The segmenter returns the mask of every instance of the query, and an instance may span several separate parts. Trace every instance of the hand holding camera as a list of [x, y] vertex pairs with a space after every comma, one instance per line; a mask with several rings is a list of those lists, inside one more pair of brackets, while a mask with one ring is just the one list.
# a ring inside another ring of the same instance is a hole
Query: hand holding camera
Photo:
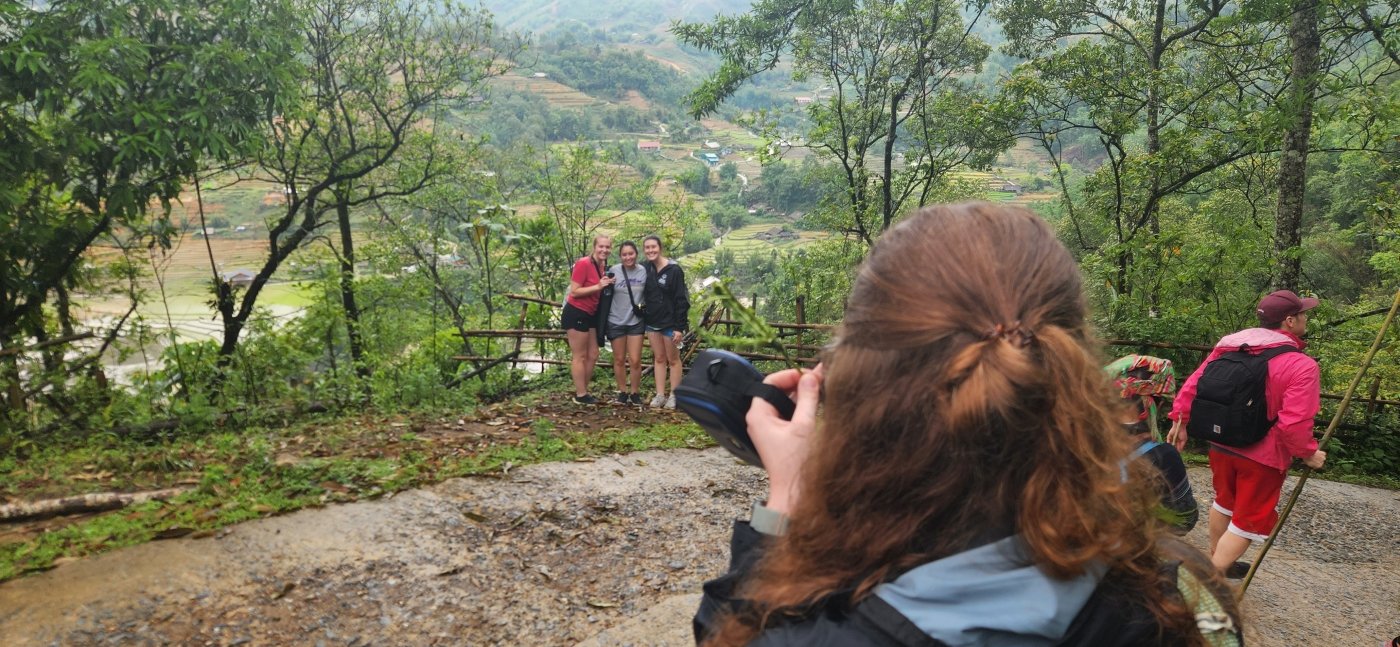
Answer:
[[599, 283], [601, 286], [606, 287], [613, 285], [615, 282], [615, 272], [609, 271], [600, 279]]
[[779, 513], [790, 514], [798, 499], [798, 486], [801, 468], [806, 458], [812, 432], [815, 428], [817, 407], [820, 397], [823, 367], [819, 365], [815, 370], [805, 371], [790, 369], [775, 373], [764, 378], [764, 383], [788, 393], [795, 401], [795, 409], [790, 419], [785, 419], [773, 405], [761, 398], [754, 398], [746, 417], [750, 437], [769, 475], [770, 489], [766, 507]]
[[745, 462], [766, 468], [770, 477], [770, 495], [767, 508], [786, 514], [796, 501], [798, 475], [807, 453], [808, 440], [814, 427], [823, 371], [820, 365], [813, 371], [785, 370], [766, 377], [745, 359], [731, 352], [711, 349], [700, 354], [676, 391], [677, 406], [689, 415], [723, 447]]

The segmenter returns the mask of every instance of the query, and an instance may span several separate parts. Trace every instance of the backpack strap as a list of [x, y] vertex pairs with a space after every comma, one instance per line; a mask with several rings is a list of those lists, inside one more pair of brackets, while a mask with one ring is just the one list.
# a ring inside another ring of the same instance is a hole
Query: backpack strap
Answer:
[[1214, 594], [1187, 569], [1177, 565], [1177, 587], [1182, 596], [1183, 600], [1195, 615], [1198, 630], [1211, 647], [1241, 647], [1242, 643], [1240, 631]]
[[[1257, 355], [1267, 361], [1281, 355], [1292, 352], [1302, 352], [1300, 349], [1292, 345], [1286, 344], [1265, 349]], [[1240, 349], [1245, 351], [1245, 348]]]
[[1162, 443], [1155, 441], [1146, 441], [1137, 447], [1130, 456], [1130, 460], [1138, 458], [1143, 456]]

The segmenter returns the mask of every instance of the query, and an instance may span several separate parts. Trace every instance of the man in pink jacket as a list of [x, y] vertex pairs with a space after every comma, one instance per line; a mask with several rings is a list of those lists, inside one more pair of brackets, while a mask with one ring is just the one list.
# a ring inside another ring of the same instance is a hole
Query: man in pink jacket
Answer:
[[[1298, 458], [1314, 470], [1322, 467], [1326, 458], [1313, 435], [1314, 418], [1319, 410], [1319, 369], [1315, 360], [1300, 352], [1285, 352], [1268, 360], [1268, 374], [1265, 384], [1266, 413], [1274, 423], [1262, 441], [1241, 448], [1210, 444], [1209, 460], [1216, 497], [1210, 512], [1209, 527], [1212, 563], [1224, 573], [1248, 550], [1251, 541], [1265, 541], [1278, 519], [1276, 507], [1291, 459]], [[1319, 303], [1315, 298], [1304, 299], [1285, 289], [1265, 296], [1259, 303], [1256, 313], [1261, 327], [1243, 330], [1221, 338], [1207, 358], [1183, 384], [1169, 416], [1174, 422], [1166, 440], [1184, 449], [1187, 425], [1200, 378], [1207, 364], [1224, 354], [1246, 346], [1253, 355], [1285, 344], [1305, 349], [1301, 336], [1306, 332], [1307, 312]]]

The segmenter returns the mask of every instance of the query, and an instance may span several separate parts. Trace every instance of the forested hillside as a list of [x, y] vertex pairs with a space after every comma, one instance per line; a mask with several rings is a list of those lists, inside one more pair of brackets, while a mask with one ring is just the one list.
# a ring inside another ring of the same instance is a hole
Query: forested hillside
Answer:
[[[1321, 297], [1309, 342], [1330, 394], [1348, 385], [1400, 281], [1400, 3], [1308, 0], [1260, 5], [1219, 0], [1185, 5], [1156, 0], [1115, 3], [758, 0], [489, 1], [481, 8], [451, 0], [76, 0], [0, 5], [0, 498], [42, 481], [66, 493], [100, 489], [79, 475], [123, 473], [121, 486], [191, 480], [215, 487], [258, 481], [279, 443], [299, 425], [369, 416], [444, 416], [562, 386], [560, 371], [491, 359], [567, 360], [563, 343], [481, 333], [556, 329], [569, 267], [601, 232], [620, 240], [660, 234], [695, 285], [713, 275], [774, 321], [839, 322], [855, 268], [889, 227], [921, 205], [981, 198], [1030, 207], [1050, 222], [1081, 264], [1101, 336], [1120, 341], [1105, 356], [1151, 349], [1190, 369], [1201, 355], [1147, 344], [1202, 345], [1251, 322], [1259, 295], [1281, 287]], [[1395, 476], [1400, 459], [1400, 330], [1389, 333], [1361, 390], [1375, 403], [1355, 408], [1334, 449], [1333, 474]], [[341, 476], [332, 460], [290, 480], [306, 490], [278, 499], [277, 510], [308, 504]], [[418, 463], [375, 482], [410, 484], [429, 471]], [[367, 484], [383, 463], [364, 464], [354, 477]], [[249, 502], [240, 518], [269, 512]]]

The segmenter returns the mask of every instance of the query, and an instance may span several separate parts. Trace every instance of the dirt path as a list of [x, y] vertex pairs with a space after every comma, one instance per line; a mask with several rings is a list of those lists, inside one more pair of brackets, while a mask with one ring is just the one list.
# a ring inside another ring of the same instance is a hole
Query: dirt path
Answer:
[[[158, 542], [98, 556], [0, 586], [0, 637], [5, 645], [95, 644], [322, 645], [396, 644], [689, 645], [688, 618], [701, 582], [724, 568], [729, 524], [763, 488], [761, 475], [717, 450], [676, 450], [521, 468], [500, 479], [458, 479], [383, 500], [336, 506], [242, 524], [215, 538]], [[1255, 645], [1371, 645], [1400, 632], [1400, 546], [1393, 522], [1400, 517], [1400, 493], [1313, 481], [1246, 601]], [[1196, 470], [1198, 494], [1208, 494], [1207, 473]], [[1203, 529], [1190, 537], [1203, 544]]]

